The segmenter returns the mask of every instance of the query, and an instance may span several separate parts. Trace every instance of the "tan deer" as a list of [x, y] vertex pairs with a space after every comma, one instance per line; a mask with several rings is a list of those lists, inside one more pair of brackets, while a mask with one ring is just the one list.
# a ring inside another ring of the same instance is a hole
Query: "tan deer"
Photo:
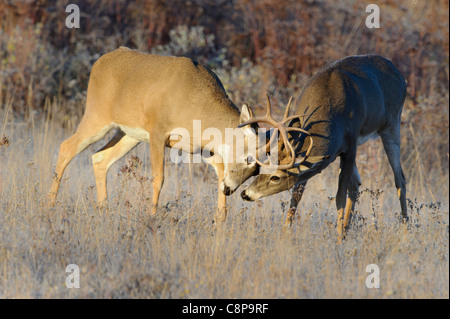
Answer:
[[[171, 132], [177, 128], [183, 128], [192, 134], [194, 121], [201, 121], [203, 128], [214, 128], [222, 132], [227, 128], [235, 128], [252, 117], [252, 110], [244, 104], [241, 114], [228, 97], [219, 79], [211, 70], [188, 58], [160, 56], [142, 53], [123, 47], [102, 56], [94, 65], [91, 72], [87, 93], [86, 110], [75, 134], [61, 144], [55, 174], [49, 194], [49, 204], [54, 205], [64, 170], [71, 160], [88, 146], [104, 137], [112, 129], [118, 129], [116, 135], [100, 150], [92, 156], [97, 192], [98, 203], [104, 203], [107, 198], [107, 173], [112, 164], [122, 157], [142, 141], [149, 141], [153, 181], [152, 207], [151, 214], [156, 214], [158, 201], [164, 178], [164, 152], [166, 147], [172, 147], [180, 144]], [[218, 208], [219, 217], [222, 221], [226, 216], [226, 195], [231, 194], [241, 183], [254, 174], [258, 167], [247, 151], [234, 154], [231, 161], [225, 161], [224, 147], [217, 147], [208, 162], [214, 167], [219, 179]], [[202, 149], [207, 145], [207, 141], [194, 141], [192, 137], [189, 142], [191, 152]], [[246, 139], [256, 135], [249, 125], [242, 128]]]
[[336, 202], [338, 213], [337, 227], [340, 238], [343, 238], [348, 227], [358, 194], [360, 178], [355, 162], [357, 146], [372, 138], [380, 136], [386, 153], [394, 174], [403, 220], [407, 221], [406, 184], [400, 161], [400, 130], [401, 114], [406, 92], [406, 84], [404, 78], [390, 61], [378, 55], [364, 55], [362, 56], [351, 56], [335, 62], [318, 72], [309, 82], [301, 94], [296, 112], [302, 118], [289, 120], [288, 116], [290, 101], [285, 112], [285, 116], [281, 122], [275, 121], [270, 114], [270, 101], [268, 101], [268, 114], [264, 117], [257, 117], [241, 124], [246, 125], [262, 122], [272, 125], [280, 131], [282, 139], [278, 144], [278, 163], [274, 163], [257, 161], [262, 167], [266, 166], [279, 168], [274, 172], [267, 174], [261, 173], [250, 186], [241, 193], [242, 199], [252, 201], [262, 197], [277, 193], [294, 187], [289, 210], [285, 224], [290, 226], [307, 182], [310, 178], [319, 173], [339, 156], [340, 160], [340, 171]]

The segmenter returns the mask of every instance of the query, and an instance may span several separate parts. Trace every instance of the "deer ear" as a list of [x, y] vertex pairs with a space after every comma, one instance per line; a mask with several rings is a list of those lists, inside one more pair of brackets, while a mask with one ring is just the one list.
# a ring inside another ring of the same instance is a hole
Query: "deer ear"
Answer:
[[253, 118], [253, 112], [250, 107], [246, 104], [243, 104], [241, 111], [240, 120], [240, 124], [241, 124]]

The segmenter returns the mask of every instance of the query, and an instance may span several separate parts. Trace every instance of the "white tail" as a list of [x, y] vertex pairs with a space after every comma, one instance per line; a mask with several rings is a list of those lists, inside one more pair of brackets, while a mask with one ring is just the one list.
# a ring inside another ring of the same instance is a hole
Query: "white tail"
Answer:
[[[279, 164], [281, 168], [272, 174], [262, 174], [240, 195], [246, 200], [253, 200], [295, 187], [285, 224], [290, 225], [308, 179], [319, 173], [339, 156], [341, 156], [339, 182], [336, 200], [338, 214], [338, 231], [341, 239], [348, 227], [357, 197], [360, 180], [355, 161], [357, 145], [361, 144], [373, 137], [380, 136], [393, 171], [400, 201], [403, 220], [407, 220], [406, 195], [406, 183], [400, 161], [400, 125], [402, 108], [406, 94], [406, 84], [404, 78], [390, 61], [382, 57], [374, 55], [352, 56], [335, 62], [317, 73], [310, 81], [302, 93], [296, 113], [302, 119], [294, 119], [289, 122], [283, 134], [282, 120], [276, 127], [282, 132], [281, 137], [289, 134], [279, 146]], [[265, 118], [257, 118], [244, 123], [264, 122], [276, 126]], [[301, 128], [307, 132], [298, 131], [293, 128]]]
[[[107, 198], [106, 176], [110, 166], [142, 141], [149, 141], [150, 148], [153, 182], [152, 215], [156, 212], [160, 192], [164, 179], [164, 151], [166, 146], [172, 147], [175, 143], [170, 138], [170, 132], [177, 128], [185, 128], [192, 134], [194, 121], [200, 120], [205, 129], [209, 127], [223, 131], [227, 128], [233, 128], [252, 117], [251, 109], [244, 105], [241, 113], [229, 99], [220, 81], [212, 71], [189, 58], [160, 56], [141, 53], [124, 47], [120, 48], [101, 57], [93, 66], [89, 81], [85, 113], [74, 135], [61, 144], [55, 175], [49, 194], [50, 204], [54, 205], [64, 170], [71, 160], [88, 146], [104, 137], [112, 129], [118, 129], [117, 133], [108, 144], [92, 156], [97, 190], [97, 200], [102, 204]], [[218, 153], [211, 158], [210, 163], [214, 167], [219, 179], [218, 210], [223, 220], [226, 215], [226, 204], [225, 195], [230, 194], [257, 169], [256, 163], [247, 163], [243, 160], [233, 162], [227, 165]], [[195, 145], [196, 141], [190, 141], [192, 151], [203, 148], [207, 142], [199, 141], [200, 145]]]

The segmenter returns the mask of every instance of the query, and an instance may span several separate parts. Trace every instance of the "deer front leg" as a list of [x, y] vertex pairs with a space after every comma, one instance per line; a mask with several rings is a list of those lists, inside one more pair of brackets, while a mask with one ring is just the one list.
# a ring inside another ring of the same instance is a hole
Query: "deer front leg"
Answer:
[[224, 178], [224, 169], [225, 169], [222, 158], [217, 155], [215, 155], [210, 158], [204, 160], [208, 163], [213, 166], [218, 177], [218, 203], [217, 207], [216, 218], [215, 217], [216, 222], [224, 222], [227, 216], [226, 203], [226, 196], [221, 189], [221, 184]]
[[353, 178], [354, 171], [356, 168], [355, 164], [355, 160], [356, 152], [350, 152], [345, 154], [341, 155], [340, 169], [339, 180], [338, 188], [336, 197], [337, 217], [337, 222], [338, 242], [340, 242], [345, 238], [345, 234], [349, 224], [351, 217], [353, 206], [356, 199], [354, 195], [356, 193], [352, 193], [352, 196], [347, 199], [347, 194], [349, 190], [352, 183], [352, 179], [356, 179], [356, 177]]
[[153, 187], [151, 215], [155, 215], [157, 211], [157, 208], [161, 189], [163, 185], [164, 181], [164, 154], [166, 142], [164, 138], [156, 133], [154, 135], [150, 133], [150, 154], [152, 170]]
[[221, 162], [217, 167], [218, 179], [218, 199], [217, 216], [217, 220], [221, 222], [225, 221], [227, 216], [226, 203], [226, 195], [221, 191], [221, 187], [220, 187], [224, 177], [224, 166]]
[[343, 221], [343, 227], [344, 231], [348, 229], [351, 219], [352, 215], [354, 211], [355, 204], [358, 199], [359, 195], [359, 186], [361, 185], [361, 181], [356, 165], [354, 165], [353, 170], [352, 177], [351, 175], [348, 191], [348, 196], [345, 208], [345, 211]]
[[297, 210], [298, 205], [301, 200], [307, 182], [305, 180], [305, 182], [297, 184], [294, 187], [292, 195], [290, 202], [290, 207], [287, 214], [284, 225], [286, 227], [291, 227], [295, 214]]

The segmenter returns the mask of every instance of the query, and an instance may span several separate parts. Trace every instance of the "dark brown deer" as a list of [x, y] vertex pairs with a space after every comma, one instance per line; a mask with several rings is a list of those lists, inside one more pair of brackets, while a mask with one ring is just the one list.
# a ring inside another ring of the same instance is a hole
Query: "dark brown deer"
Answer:
[[[253, 118], [242, 125], [264, 122], [273, 126], [279, 130], [282, 140], [278, 144], [278, 164], [257, 161], [261, 166], [261, 173], [249, 187], [242, 192], [242, 199], [251, 201], [292, 188], [294, 190], [285, 223], [290, 226], [308, 180], [323, 170], [339, 156], [340, 160], [340, 171], [336, 202], [338, 213], [337, 227], [340, 238], [344, 236], [349, 225], [361, 182], [355, 161], [357, 146], [372, 138], [380, 136], [394, 174], [403, 220], [407, 221], [406, 190], [406, 182], [400, 162], [400, 127], [402, 107], [406, 96], [406, 84], [404, 78], [390, 61], [378, 55], [349, 56], [335, 62], [318, 72], [308, 83], [300, 97], [296, 113], [300, 118], [287, 121], [288, 106], [283, 120], [279, 122], [274, 121], [270, 114], [270, 101], [268, 101], [268, 114], [264, 117]], [[279, 169], [269, 174], [264, 174], [263, 166]]]

